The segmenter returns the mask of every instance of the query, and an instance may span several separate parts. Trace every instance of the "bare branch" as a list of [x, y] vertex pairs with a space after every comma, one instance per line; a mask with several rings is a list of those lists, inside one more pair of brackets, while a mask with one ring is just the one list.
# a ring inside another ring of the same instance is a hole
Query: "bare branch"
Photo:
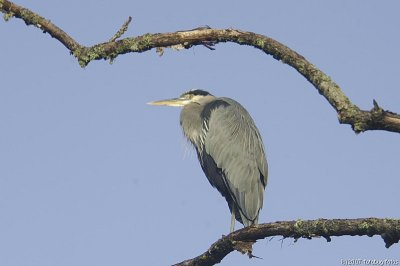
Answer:
[[187, 49], [196, 45], [202, 45], [210, 49], [217, 43], [232, 42], [242, 45], [249, 45], [261, 50], [265, 53], [272, 56], [276, 59], [293, 67], [310, 82], [338, 113], [339, 122], [343, 124], [349, 124], [356, 133], [372, 130], [383, 130], [400, 133], [400, 115], [390, 111], [385, 111], [376, 104], [370, 111], [362, 110], [350, 101], [335, 82], [328, 76], [300, 55], [286, 46], [266, 36], [250, 32], [233, 29], [212, 29], [208, 27], [200, 27], [192, 30], [169, 33], [163, 33], [149, 34], [117, 40], [128, 28], [130, 18], [110, 41], [87, 47], [79, 44], [70, 36], [48, 20], [23, 7], [14, 4], [7, 0], [0, 0], [0, 9], [5, 15], [6, 20], [13, 16], [22, 19], [28, 25], [33, 25], [60, 41], [78, 60], [79, 64], [83, 67], [87, 65], [93, 60], [108, 59], [113, 60], [119, 55], [134, 52], [141, 53], [156, 48], [158, 53], [162, 56], [163, 48], [181, 47]]
[[43, 32], [48, 33], [54, 38], [58, 40], [68, 49], [72, 52], [77, 50], [82, 47], [72, 38], [66, 33], [55, 25], [52, 22], [25, 8], [6, 0], [0, 0], [0, 11], [4, 13], [4, 18], [7, 20], [12, 17], [20, 18], [28, 25], [32, 25], [42, 30]]
[[241, 229], [221, 238], [217, 241], [206, 251], [202, 254], [192, 259], [186, 260], [175, 265], [175, 266], [212, 265], [219, 263], [226, 255], [235, 250], [245, 253], [251, 257], [255, 257], [252, 253], [251, 245], [260, 239], [273, 236], [282, 236], [285, 238], [293, 238], [296, 240], [300, 238], [305, 238], [310, 239], [320, 237], [324, 237], [329, 243], [332, 236], [369, 236], [380, 235], [383, 239], [387, 248], [394, 244], [399, 242], [400, 236], [400, 219], [359, 218], [361, 219], [334, 219], [330, 220], [324, 219], [301, 221], [303, 220], [291, 221], [286, 221], [262, 224]]

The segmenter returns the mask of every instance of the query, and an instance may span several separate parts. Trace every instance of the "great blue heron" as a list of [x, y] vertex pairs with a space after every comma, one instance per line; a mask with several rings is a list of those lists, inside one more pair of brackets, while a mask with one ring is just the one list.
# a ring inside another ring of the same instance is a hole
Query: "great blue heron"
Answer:
[[224, 97], [216, 97], [205, 91], [196, 89], [184, 93], [178, 98], [150, 102], [151, 105], [183, 106], [180, 118], [180, 122], [185, 136], [195, 147], [201, 166], [211, 185], [217, 189], [227, 201], [231, 214], [231, 223], [230, 232], [234, 231], [235, 219], [245, 226], [249, 226], [258, 223], [259, 212], [263, 205], [263, 197], [268, 175], [267, 163], [261, 136], [253, 120], [245, 109], [239, 103], [232, 99]]

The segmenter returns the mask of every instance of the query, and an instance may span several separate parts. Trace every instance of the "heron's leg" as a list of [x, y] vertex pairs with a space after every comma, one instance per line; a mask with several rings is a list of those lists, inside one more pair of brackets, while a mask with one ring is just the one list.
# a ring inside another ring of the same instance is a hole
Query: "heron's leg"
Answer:
[[234, 230], [235, 224], [235, 213], [233, 208], [232, 207], [231, 218], [231, 223], [230, 232], [231, 234]]

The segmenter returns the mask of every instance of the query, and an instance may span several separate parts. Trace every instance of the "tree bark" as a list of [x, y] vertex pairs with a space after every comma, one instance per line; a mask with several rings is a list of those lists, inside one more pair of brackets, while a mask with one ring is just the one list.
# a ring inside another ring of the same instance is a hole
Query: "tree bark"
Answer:
[[105, 59], [112, 61], [119, 55], [127, 53], [141, 53], [155, 48], [161, 56], [164, 48], [181, 49], [188, 49], [197, 45], [203, 45], [212, 50], [214, 45], [218, 43], [233, 42], [238, 44], [251, 46], [260, 50], [278, 60], [293, 67], [310, 82], [335, 110], [338, 115], [339, 122], [343, 124], [349, 124], [356, 133], [372, 130], [382, 130], [400, 133], [400, 115], [383, 109], [373, 100], [374, 105], [371, 110], [362, 110], [350, 101], [337, 84], [328, 76], [309, 62], [301, 55], [275, 40], [266, 36], [236, 29], [212, 29], [208, 27], [202, 27], [191, 30], [166, 33], [145, 34], [140, 36], [126, 38], [118, 40], [126, 30], [131, 19], [129, 19], [109, 41], [87, 47], [80, 44], [49, 20], [23, 7], [17, 5], [7, 0], [0, 0], [0, 9], [4, 14], [6, 21], [12, 17], [20, 18], [28, 25], [32, 25], [46, 32], [59, 41], [75, 56], [82, 67], [86, 66], [93, 60]]
[[209, 265], [213, 265], [221, 262], [223, 258], [231, 252], [236, 250], [251, 257], [257, 257], [252, 254], [252, 245], [258, 240], [273, 236], [282, 236], [285, 238], [294, 238], [296, 240], [300, 238], [305, 238], [309, 239], [323, 237], [330, 243], [332, 236], [369, 236], [380, 235], [383, 239], [387, 248], [394, 244], [399, 242], [400, 236], [400, 219], [388, 219], [367, 218], [363, 219], [335, 219], [329, 220], [325, 219], [309, 220], [285, 221], [261, 224], [241, 229], [221, 238], [213, 244], [210, 248], [200, 255], [194, 258], [175, 264], [175, 266]]

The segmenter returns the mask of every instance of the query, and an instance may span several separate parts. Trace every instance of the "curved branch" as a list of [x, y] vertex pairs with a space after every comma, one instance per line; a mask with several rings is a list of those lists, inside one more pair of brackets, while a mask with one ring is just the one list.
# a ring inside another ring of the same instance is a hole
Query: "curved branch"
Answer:
[[111, 61], [119, 55], [132, 52], [141, 53], [155, 48], [162, 56], [162, 48], [168, 48], [187, 49], [196, 45], [203, 45], [209, 48], [215, 44], [223, 42], [232, 42], [242, 45], [249, 45], [261, 50], [265, 53], [293, 67], [310, 82], [338, 113], [339, 122], [343, 124], [350, 124], [356, 133], [372, 130], [383, 130], [400, 133], [400, 115], [383, 109], [374, 101], [374, 106], [370, 111], [362, 110], [350, 101], [335, 82], [328, 76], [300, 55], [286, 46], [268, 37], [259, 34], [233, 29], [212, 29], [208, 27], [197, 28], [192, 30], [169, 33], [163, 33], [149, 34], [117, 40], [127, 29], [130, 19], [123, 26], [110, 41], [87, 47], [79, 44], [70, 36], [48, 20], [27, 9], [17, 5], [7, 0], [0, 0], [0, 9], [5, 15], [6, 20], [13, 16], [22, 19], [28, 25], [33, 25], [48, 33], [54, 38], [58, 40], [77, 58], [80, 65], [84, 67], [94, 60], [107, 59]]
[[380, 235], [383, 239], [387, 248], [394, 244], [399, 242], [400, 236], [400, 219], [389, 219], [367, 218], [363, 219], [338, 219], [326, 220], [328, 219], [286, 221], [262, 224], [241, 229], [221, 238], [217, 241], [206, 251], [202, 254], [192, 259], [186, 260], [174, 265], [177, 266], [205, 265], [213, 265], [219, 263], [226, 255], [235, 250], [246, 254], [250, 257], [255, 257], [252, 253], [252, 244], [261, 239], [273, 236], [282, 236], [285, 238], [294, 238], [296, 240], [300, 238], [305, 238], [310, 239], [318, 237], [324, 237], [329, 243], [332, 236], [369, 236]]

